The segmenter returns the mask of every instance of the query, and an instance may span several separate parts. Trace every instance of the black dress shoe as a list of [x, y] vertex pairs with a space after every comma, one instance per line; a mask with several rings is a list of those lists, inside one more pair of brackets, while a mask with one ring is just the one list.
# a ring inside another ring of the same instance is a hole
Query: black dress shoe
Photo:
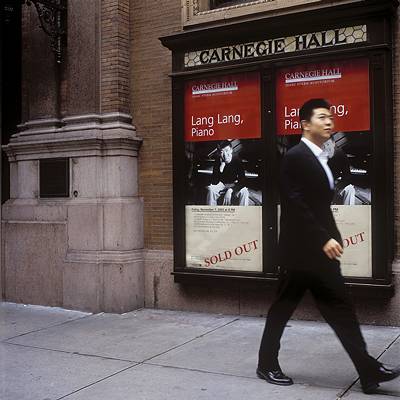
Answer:
[[369, 394], [374, 393], [377, 388], [379, 387], [379, 383], [390, 381], [400, 376], [400, 365], [392, 369], [385, 365], [381, 365], [376, 373], [372, 377], [365, 380], [361, 379], [361, 386], [364, 393]]
[[270, 383], [273, 384], [279, 385], [288, 386], [293, 384], [293, 380], [289, 377], [284, 374], [281, 370], [264, 370], [260, 368], [257, 368], [256, 372], [258, 377], [265, 380]]

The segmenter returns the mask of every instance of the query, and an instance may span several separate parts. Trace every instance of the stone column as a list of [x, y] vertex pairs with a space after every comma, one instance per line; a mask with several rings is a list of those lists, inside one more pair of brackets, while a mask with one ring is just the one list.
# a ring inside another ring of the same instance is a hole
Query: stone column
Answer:
[[[68, 29], [67, 48], [61, 66], [56, 65], [45, 33], [36, 28], [38, 21], [34, 9], [25, 8], [24, 13], [24, 117], [19, 130], [5, 148], [11, 164], [11, 198], [3, 207], [6, 300], [51, 305], [91, 311], [124, 312], [144, 306], [143, 243], [143, 205], [137, 191], [137, 159], [141, 141], [138, 137], [130, 115], [129, 16], [129, 0], [68, 0]], [[39, 159], [69, 158], [70, 178], [69, 197], [49, 199], [39, 198]]]

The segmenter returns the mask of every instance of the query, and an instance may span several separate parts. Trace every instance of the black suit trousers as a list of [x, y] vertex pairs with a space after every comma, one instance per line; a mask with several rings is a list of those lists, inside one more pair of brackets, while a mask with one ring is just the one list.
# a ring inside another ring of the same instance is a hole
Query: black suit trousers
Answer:
[[318, 308], [324, 318], [332, 328], [350, 357], [361, 378], [367, 378], [375, 373], [380, 364], [372, 357], [368, 353], [352, 303], [346, 292], [343, 277], [340, 270], [340, 262], [327, 260], [325, 264], [306, 269], [287, 269], [282, 273], [277, 297], [269, 311], [261, 343], [259, 354], [259, 367], [269, 369], [279, 369], [278, 357], [281, 336], [287, 323], [306, 291], [310, 290]]

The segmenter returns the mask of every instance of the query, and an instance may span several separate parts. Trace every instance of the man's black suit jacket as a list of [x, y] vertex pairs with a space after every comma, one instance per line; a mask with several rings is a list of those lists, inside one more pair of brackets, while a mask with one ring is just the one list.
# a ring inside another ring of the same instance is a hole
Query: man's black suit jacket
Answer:
[[280, 266], [287, 268], [315, 269], [323, 263], [329, 262], [329, 258], [325, 254], [322, 249], [324, 245], [332, 237], [342, 244], [341, 234], [338, 230], [330, 207], [334, 192], [330, 187], [329, 181], [325, 171], [317, 158], [305, 143], [301, 142], [290, 149], [283, 158], [281, 166], [280, 182], [281, 196], [281, 207], [279, 249]]

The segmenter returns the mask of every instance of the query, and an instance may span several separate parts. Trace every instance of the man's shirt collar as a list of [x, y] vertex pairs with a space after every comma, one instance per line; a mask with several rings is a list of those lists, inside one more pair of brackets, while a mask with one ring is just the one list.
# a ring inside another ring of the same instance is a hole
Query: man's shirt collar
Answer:
[[320, 147], [315, 144], [308, 139], [303, 136], [301, 139], [310, 149], [317, 158], [320, 158], [321, 154], [322, 156], [323, 151]]
[[327, 163], [328, 163], [328, 156], [326, 152], [305, 137], [302, 137], [301, 140], [306, 144], [316, 157], [318, 161], [319, 161], [325, 172], [329, 182], [330, 188], [333, 189], [334, 187], [334, 178], [330, 169]]

